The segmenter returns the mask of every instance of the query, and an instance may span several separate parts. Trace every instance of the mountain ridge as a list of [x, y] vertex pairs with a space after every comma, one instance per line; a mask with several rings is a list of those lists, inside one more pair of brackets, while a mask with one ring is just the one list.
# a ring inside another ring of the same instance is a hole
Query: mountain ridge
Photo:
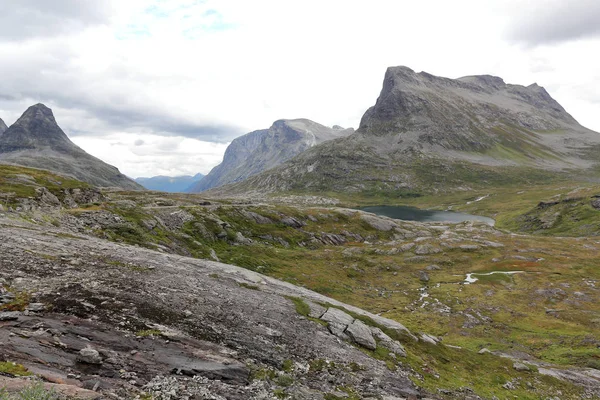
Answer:
[[124, 175], [116, 168], [89, 154], [73, 143], [58, 125], [51, 109], [40, 103], [28, 108], [19, 119], [0, 135], [0, 162], [38, 168], [69, 175], [93, 185], [108, 187], [114, 186], [126, 189], [144, 189]]
[[139, 184], [145, 187], [146, 189], [174, 193], [186, 193], [199, 181], [206, 175], [199, 173], [193, 176], [189, 175], [173, 176], [175, 177], [162, 175], [150, 177], [140, 177], [133, 179]]
[[574, 170], [593, 175], [592, 167], [600, 161], [596, 149], [600, 144], [600, 134], [582, 126], [542, 87], [536, 84], [527, 86], [507, 84], [500, 78], [487, 75], [471, 76], [454, 79], [439, 77], [423, 72], [417, 73], [406, 67], [389, 67], [385, 74], [381, 92], [375, 104], [366, 111], [356, 132], [352, 135], [315, 146], [282, 165], [236, 184], [213, 190], [215, 196], [290, 191], [319, 192], [323, 190], [337, 192], [451, 190], [501, 181], [506, 182], [509, 175], [520, 181], [530, 183]]
[[330, 128], [307, 119], [282, 119], [274, 122], [270, 128], [254, 131], [233, 140], [226, 150], [222, 163], [211, 170], [209, 174], [191, 189], [191, 192], [199, 192], [230, 183], [238, 182], [263, 171], [273, 168], [314, 146], [327, 141], [346, 136], [355, 131], [351, 128], [345, 129], [338, 126]]
[[0, 135], [5, 132], [7, 128], [8, 130], [8, 128], [4, 121], [0, 118]]

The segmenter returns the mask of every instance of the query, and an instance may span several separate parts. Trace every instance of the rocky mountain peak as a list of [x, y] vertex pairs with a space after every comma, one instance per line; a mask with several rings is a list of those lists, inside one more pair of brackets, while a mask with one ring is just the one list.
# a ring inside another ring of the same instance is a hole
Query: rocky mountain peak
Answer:
[[545, 89], [536, 84], [528, 86], [506, 84], [502, 78], [490, 75], [469, 76], [456, 79], [440, 77], [424, 72], [416, 73], [411, 68], [401, 67], [389, 67], [385, 75], [382, 90], [376, 104], [367, 111], [361, 120], [359, 131], [380, 136], [394, 133], [416, 141], [413, 147], [421, 148], [423, 144], [443, 147], [452, 150], [480, 150], [491, 147], [497, 140], [489, 134], [491, 128], [514, 127], [535, 131], [544, 131], [555, 130], [578, 124], [548, 93]]
[[353, 128], [346, 129], [340, 128], [330, 128], [305, 118], [298, 119], [281, 119], [274, 122], [269, 129], [255, 131], [234, 139], [225, 152], [223, 162], [215, 168], [195, 186], [190, 191], [199, 192], [226, 184], [240, 181], [266, 170], [273, 168], [315, 146], [323, 142], [347, 136], [354, 132]]
[[8, 129], [7, 125], [4, 122], [0, 117], [0, 135], [5, 132], [7, 128]]
[[0, 142], [0, 151], [4, 152], [9, 151], [15, 151], [25, 149], [32, 149], [49, 147], [61, 151], [73, 151], [74, 146], [70, 141], [67, 136], [58, 125], [51, 109], [42, 104], [37, 104], [28, 108], [16, 122], [5, 131]]
[[73, 143], [58, 125], [51, 109], [42, 104], [37, 104], [28, 108], [16, 122], [0, 134], [0, 162], [8, 163], [48, 170], [54, 172], [68, 175], [88, 183], [99, 186], [118, 187], [130, 189], [142, 189], [142, 187], [119, 172], [117, 168], [106, 163], [90, 155]]

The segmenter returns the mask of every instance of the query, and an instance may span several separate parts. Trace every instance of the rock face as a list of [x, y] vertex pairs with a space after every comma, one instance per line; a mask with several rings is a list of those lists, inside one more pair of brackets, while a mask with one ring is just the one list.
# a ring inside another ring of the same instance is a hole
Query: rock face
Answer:
[[174, 177], [168, 176], [157, 176], [149, 178], [144, 177], [136, 178], [135, 181], [146, 188], [146, 189], [173, 193], [183, 193], [187, 192], [201, 180], [204, 176], [203, 174], [199, 173], [193, 176], [178, 176]]
[[430, 146], [447, 150], [470, 151], [480, 151], [494, 148], [498, 144], [513, 147], [511, 140], [505, 137], [508, 133], [513, 140], [526, 141], [526, 131], [552, 131], [578, 126], [577, 122], [541, 87], [536, 84], [527, 87], [507, 84], [501, 78], [487, 75], [464, 77], [455, 80], [436, 76], [423, 72], [417, 73], [406, 67], [392, 67], [386, 71], [381, 93], [375, 105], [366, 112], [361, 121], [359, 130], [371, 135], [401, 134], [404, 148], [426, 149]]
[[268, 129], [260, 130], [249, 133], [234, 140], [227, 149], [222, 163], [213, 169], [208, 175], [192, 188], [190, 192], [199, 192], [230, 183], [238, 182], [261, 172], [277, 166], [312, 147], [329, 140], [347, 136], [355, 131], [351, 129], [344, 129], [338, 126], [329, 128], [307, 119], [296, 119], [292, 120], [278, 120]]
[[10, 127], [0, 134], [0, 162], [20, 165], [48, 170], [59, 173], [70, 175], [80, 180], [97, 186], [110, 187], [114, 186], [126, 189], [143, 189], [139, 185], [120, 173], [118, 169], [90, 155], [74, 144], [69, 139], [58, 125], [51, 110], [42, 104], [38, 104], [31, 107]]
[[355, 192], [374, 189], [391, 191], [455, 189], [467, 185], [505, 179], [513, 170], [515, 179], [519, 177], [518, 168], [538, 169], [542, 177], [556, 177], [556, 171], [585, 170], [585, 174], [596, 174], [592, 168], [600, 159], [595, 149], [600, 145], [600, 134], [583, 127], [537, 83], [527, 86], [507, 84], [500, 78], [486, 75], [450, 79], [436, 76], [423, 72], [417, 73], [406, 67], [390, 67], [386, 72], [381, 93], [375, 105], [366, 111], [356, 132], [350, 136], [326, 142], [302, 153], [283, 165], [255, 176], [246, 181], [220, 190], [224, 194], [248, 193], [254, 190], [258, 193], [290, 190]]
[[[147, 249], [109, 242], [92, 236], [77, 237], [58, 227], [37, 226], [24, 220], [15, 222], [0, 214], [0, 282], [5, 282], [14, 293], [32, 293], [31, 302], [52, 306], [35, 314], [5, 312], [0, 317], [0, 348], [3, 357], [28, 368], [46, 379], [100, 392], [103, 398], [135, 398], [142, 388], [160, 398], [271, 399], [276, 388], [282, 389], [289, 398], [322, 399], [335, 392], [341, 383], [350, 388], [361, 398], [421, 398], [429, 396], [408, 379], [414, 372], [403, 366], [391, 370], [382, 362], [360, 350], [356, 345], [374, 349], [379, 345], [405, 356], [401, 343], [388, 337], [378, 328], [366, 325], [349, 314], [360, 315], [389, 331], [404, 332], [406, 328], [399, 323], [364, 311], [309, 290], [231, 265], [167, 254]], [[349, 335], [341, 340], [326, 327], [300, 314], [292, 299], [308, 303], [317, 318], [339, 324]], [[10, 300], [12, 293], [0, 286], [0, 301]], [[325, 302], [332, 305], [327, 309], [317, 304]]]
[[0, 135], [5, 132], [8, 128], [7, 126], [1, 118], [0, 119]]

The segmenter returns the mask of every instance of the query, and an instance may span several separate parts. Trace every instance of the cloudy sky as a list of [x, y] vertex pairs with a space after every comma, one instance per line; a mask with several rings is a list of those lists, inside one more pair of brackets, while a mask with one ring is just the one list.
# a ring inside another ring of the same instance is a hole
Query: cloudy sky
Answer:
[[114, 165], [131, 177], [206, 173], [221, 160], [225, 147], [233, 138], [250, 131], [269, 127], [275, 119], [305, 117], [324, 124], [357, 127], [362, 114], [378, 97], [386, 66], [405, 65], [415, 70], [453, 78], [476, 74], [501, 75], [506, 82], [528, 85], [535, 82], [545, 87], [581, 124], [600, 132], [600, 0], [451, 0], [251, 0], [1, 0], [0, 11], [0, 117], [10, 126], [29, 105], [41, 102], [52, 108], [59, 123], [72, 140], [90, 153]]

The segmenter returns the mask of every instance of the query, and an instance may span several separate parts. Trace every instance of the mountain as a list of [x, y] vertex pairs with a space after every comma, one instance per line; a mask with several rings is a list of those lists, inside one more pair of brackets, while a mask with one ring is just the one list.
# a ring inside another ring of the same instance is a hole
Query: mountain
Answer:
[[321, 143], [334, 139], [347, 136], [355, 131], [351, 128], [347, 129], [337, 126], [330, 128], [306, 119], [276, 120], [269, 129], [257, 130], [237, 138], [228, 146], [222, 163], [214, 168], [209, 174], [192, 188], [190, 192], [199, 192], [230, 183], [238, 182], [264, 171], [277, 166], [312, 147]]
[[193, 176], [182, 176], [172, 177], [166, 176], [144, 177], [136, 178], [135, 181], [147, 189], [151, 190], [175, 193], [185, 193], [194, 185], [202, 179], [203, 179], [204, 175], [200, 173]]
[[289, 190], [314, 192], [325, 190], [344, 192], [369, 192], [374, 190], [400, 194], [409, 191], [434, 191], [519, 181], [526, 183], [563, 176], [568, 171], [579, 171], [584, 175], [594, 174], [592, 168], [599, 160], [600, 134], [582, 126], [543, 88], [535, 84], [528, 86], [506, 84], [501, 78], [485, 75], [452, 79], [439, 77], [423, 72], [417, 73], [406, 67], [390, 67], [386, 72], [381, 93], [375, 105], [367, 110], [355, 134], [313, 147], [282, 166], [261, 174], [247, 181], [215, 192], [223, 194], [260, 193]]
[[38, 104], [28, 108], [20, 118], [0, 135], [0, 162], [38, 168], [69, 175], [96, 186], [109, 187], [120, 187], [124, 189], [134, 189], [138, 190], [144, 188], [120, 173], [118, 169], [90, 155], [73, 143], [57, 124], [51, 109], [42, 104]]
[[9, 128], [7, 126], [1, 118], [0, 119], [0, 135]]

